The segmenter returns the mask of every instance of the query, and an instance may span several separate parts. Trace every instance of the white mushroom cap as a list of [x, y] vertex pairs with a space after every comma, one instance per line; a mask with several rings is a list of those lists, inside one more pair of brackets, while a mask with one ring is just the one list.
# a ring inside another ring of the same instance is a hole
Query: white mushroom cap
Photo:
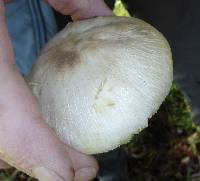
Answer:
[[136, 18], [118, 17], [99, 17], [93, 19], [72, 23], [61, 32], [46, 46], [33, 69], [32, 73], [29, 77], [31, 81], [38, 84], [34, 86], [33, 91], [38, 99], [44, 117], [47, 122], [56, 132], [62, 141], [74, 148], [84, 153], [91, 154], [106, 152], [128, 142], [133, 135], [143, 128], [148, 126], [148, 120], [157, 110], [169, 92], [173, 77], [172, 57], [169, 45], [165, 39], [155, 28], [141, 20]]

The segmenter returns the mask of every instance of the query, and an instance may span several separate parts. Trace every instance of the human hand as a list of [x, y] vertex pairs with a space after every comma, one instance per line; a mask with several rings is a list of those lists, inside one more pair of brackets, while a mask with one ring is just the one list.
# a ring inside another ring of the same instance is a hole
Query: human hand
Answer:
[[71, 15], [73, 20], [79, 20], [86, 19], [98, 16], [109, 16], [114, 14], [112, 12], [105, 3], [104, 0], [44, 0], [47, 2], [58, 11], [63, 14], [66, 15]]
[[3, 1], [0, 0], [0, 86], [1, 84], [0, 93], [0, 159], [5, 162], [0, 162], [0, 167], [4, 168], [10, 165], [42, 181], [59, 181], [63, 180], [68, 181], [86, 181], [92, 179], [95, 175], [98, 169], [98, 166], [94, 158], [80, 153], [65, 145], [59, 140], [55, 134], [45, 123], [41, 115], [37, 102], [20, 74], [15, 67], [13, 54], [4, 18], [4, 12]]

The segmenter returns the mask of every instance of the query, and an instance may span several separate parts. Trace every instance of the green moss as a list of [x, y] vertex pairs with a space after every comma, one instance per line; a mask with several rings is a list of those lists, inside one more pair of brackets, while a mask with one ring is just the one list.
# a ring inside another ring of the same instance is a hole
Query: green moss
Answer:
[[166, 99], [166, 103], [165, 101], [166, 106], [166, 110], [169, 114], [168, 115], [168, 119], [170, 126], [174, 127], [174, 126], [178, 128], [179, 129], [185, 130], [186, 132], [191, 133], [196, 126], [194, 124], [192, 120], [191, 107], [182, 93], [177, 87], [175, 84], [173, 84], [171, 89], [170, 93]]
[[129, 13], [121, 1], [122, 0], [116, 0], [115, 4], [114, 9], [113, 11], [116, 16], [123, 16], [130, 17], [130, 14]]
[[150, 178], [156, 181], [161, 181], [175, 180], [186, 181], [191, 178], [192, 180], [198, 172], [200, 168], [199, 162], [200, 160], [200, 127], [194, 124], [192, 120], [191, 108], [181, 91], [177, 87], [175, 84], [173, 84], [170, 92], [165, 101], [160, 108], [158, 112], [149, 122], [149, 126], [142, 131], [137, 135], [136, 135], [127, 147], [128, 152], [129, 154], [128, 159], [130, 174], [130, 176], [134, 181], [147, 180]]

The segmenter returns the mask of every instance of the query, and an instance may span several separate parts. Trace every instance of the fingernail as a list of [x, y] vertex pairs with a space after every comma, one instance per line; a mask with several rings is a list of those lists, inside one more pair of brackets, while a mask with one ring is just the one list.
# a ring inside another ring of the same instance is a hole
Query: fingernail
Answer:
[[36, 178], [40, 181], [64, 181], [64, 179], [53, 171], [44, 167], [36, 167], [38, 168], [34, 168], [32, 174], [33, 172], [33, 174], [35, 177]]
[[88, 168], [84, 168], [77, 171], [76, 170], [74, 181], [89, 181], [95, 178], [97, 174], [97, 170], [95, 168], [89, 167]]

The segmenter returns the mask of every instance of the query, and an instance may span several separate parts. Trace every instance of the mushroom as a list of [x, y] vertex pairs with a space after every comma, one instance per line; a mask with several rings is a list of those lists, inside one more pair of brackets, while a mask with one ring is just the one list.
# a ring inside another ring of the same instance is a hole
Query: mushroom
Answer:
[[40, 55], [29, 76], [29, 80], [34, 83], [32, 90], [34, 94], [37, 98], [44, 118], [51, 128], [53, 128], [62, 141], [81, 152], [88, 154], [93, 154], [106, 152], [128, 142], [134, 135], [144, 128], [148, 126], [148, 120], [157, 111], [169, 92], [172, 83], [173, 75], [173, 70], [171, 50], [165, 38], [155, 28], [141, 20], [136, 18], [120, 17], [98, 17], [92, 19], [71, 23], [48, 43]]

